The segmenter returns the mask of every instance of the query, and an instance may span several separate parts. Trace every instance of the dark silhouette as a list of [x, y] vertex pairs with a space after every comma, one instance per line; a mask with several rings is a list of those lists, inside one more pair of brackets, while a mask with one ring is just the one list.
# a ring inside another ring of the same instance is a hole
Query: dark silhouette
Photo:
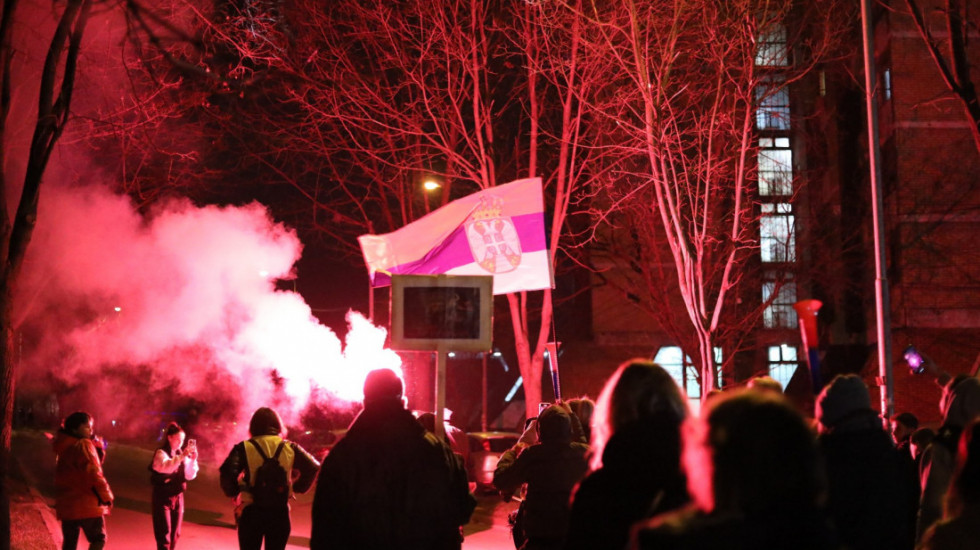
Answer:
[[779, 395], [745, 389], [726, 392], [711, 401], [698, 419], [691, 419], [684, 426], [684, 464], [690, 490], [697, 507], [660, 515], [635, 526], [630, 548], [669, 550], [677, 549], [720, 550], [827, 550], [837, 548], [831, 528], [820, 505], [824, 487], [823, 474], [813, 433], [803, 417]]
[[919, 426], [918, 418], [913, 414], [909, 412], [904, 412], [892, 416], [890, 420], [891, 432], [896, 448], [905, 452], [912, 456], [910, 439], [912, 434]]
[[593, 451], [593, 470], [580, 484], [573, 496], [570, 526], [565, 549], [621, 549], [628, 543], [630, 526], [640, 519], [678, 508], [689, 500], [684, 476], [681, 471], [680, 427], [687, 414], [687, 404], [675, 382], [659, 365], [646, 360], [633, 360], [622, 364], [607, 382], [598, 400], [594, 432], [596, 436]]
[[56, 513], [62, 524], [63, 550], [73, 550], [78, 547], [79, 531], [84, 533], [91, 549], [101, 549], [105, 547], [107, 537], [104, 516], [109, 513], [114, 499], [113, 494], [103, 474], [101, 465], [104, 458], [104, 443], [93, 434], [94, 422], [92, 416], [85, 412], [76, 412], [65, 418], [61, 428], [56, 434], [53, 443], [54, 450], [57, 455], [55, 476], [56, 496]]
[[380, 369], [369, 373], [364, 384], [364, 408], [351, 425], [347, 433], [326, 456], [321, 469], [313, 503], [311, 549], [370, 550], [409, 550], [413, 549], [458, 550], [462, 543], [461, 526], [467, 523], [475, 506], [475, 499], [469, 494], [466, 473], [461, 460], [446, 443], [424, 428], [404, 406], [402, 382], [392, 370]]
[[527, 483], [523, 528], [527, 540], [520, 546], [524, 550], [562, 548], [569, 525], [569, 500], [572, 489], [582, 478], [587, 470], [587, 455], [589, 447], [580, 440], [573, 440], [573, 415], [562, 405], [550, 405], [542, 411], [535, 424], [539, 443], [528, 445], [524, 438], [500, 457], [494, 475], [494, 486], [502, 492], [511, 493]]
[[185, 432], [177, 423], [170, 423], [165, 430], [161, 446], [155, 451], [149, 467], [152, 488], [151, 507], [154, 534], [158, 550], [173, 550], [180, 536], [184, 509], [184, 495], [187, 481], [195, 479], [199, 470], [197, 444], [191, 444], [184, 448]]
[[943, 422], [931, 444], [927, 447], [921, 458], [919, 474], [922, 491], [916, 528], [917, 536], [921, 538], [925, 531], [935, 522], [939, 520], [942, 514], [942, 501], [948, 491], [954, 468], [958, 442], [963, 429], [969, 422], [980, 414], [980, 381], [975, 377], [963, 374], [952, 377], [941, 369], [926, 355], [922, 354], [926, 371], [934, 376], [943, 389], [939, 405], [943, 418]]
[[909, 447], [917, 470], [920, 471], [922, 456], [925, 450], [932, 442], [937, 434], [934, 429], [924, 427], [916, 430], [911, 434]]
[[868, 388], [860, 377], [851, 374], [835, 377], [817, 398], [816, 407], [819, 433], [818, 442], [826, 463], [829, 491], [827, 508], [842, 542], [851, 550], [911, 550], [914, 545], [914, 527], [918, 498], [918, 482], [911, 454], [896, 449], [891, 438], [883, 429], [881, 418], [872, 408]]
[[[263, 407], [256, 410], [250, 421], [249, 429], [250, 439], [235, 445], [219, 469], [221, 487], [226, 495], [235, 499], [239, 547], [243, 550], [260, 550], [264, 539], [266, 550], [285, 549], [291, 530], [288, 500], [293, 493], [305, 493], [315, 481], [319, 464], [308, 452], [296, 443], [285, 440], [285, 429], [279, 414], [269, 408]], [[282, 501], [264, 498], [263, 493], [257, 490], [256, 480], [260, 469], [265, 467], [269, 458], [276, 460], [286, 474], [285, 479], [284, 497]]]
[[963, 432], [958, 449], [957, 462], [949, 492], [946, 499], [944, 519], [934, 524], [924, 535], [921, 550], [969, 550], [980, 548], [980, 420], [975, 419]]

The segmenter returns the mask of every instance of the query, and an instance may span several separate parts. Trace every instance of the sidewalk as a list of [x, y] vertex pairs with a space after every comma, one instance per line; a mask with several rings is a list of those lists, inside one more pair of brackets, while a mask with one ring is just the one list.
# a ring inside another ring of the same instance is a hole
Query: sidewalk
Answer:
[[60, 527], [53, 510], [44, 499], [24, 478], [24, 474], [16, 459], [11, 459], [10, 464], [10, 474], [7, 480], [10, 496], [11, 546], [12, 550], [57, 550], [60, 542]]

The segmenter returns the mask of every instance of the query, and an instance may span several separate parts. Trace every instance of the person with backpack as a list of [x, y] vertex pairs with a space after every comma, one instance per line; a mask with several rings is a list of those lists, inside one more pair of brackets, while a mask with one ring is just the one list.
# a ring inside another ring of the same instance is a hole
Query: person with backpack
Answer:
[[298, 444], [284, 439], [286, 432], [279, 414], [266, 406], [255, 410], [249, 425], [250, 438], [235, 445], [219, 469], [221, 487], [225, 495], [234, 499], [240, 550], [259, 550], [265, 540], [265, 550], [284, 550], [291, 531], [289, 501], [294, 493], [305, 493], [314, 484], [320, 465], [315, 458]]
[[193, 438], [184, 449], [185, 433], [177, 423], [171, 422], [164, 431], [164, 437], [161, 446], [155, 451], [149, 467], [152, 487], [151, 508], [152, 521], [157, 550], [173, 550], [180, 535], [184, 508], [184, 495], [187, 481], [195, 479], [199, 470], [197, 448]]
[[462, 541], [461, 526], [468, 522], [477, 502], [469, 492], [466, 474], [462, 461], [443, 440], [425, 429], [405, 406], [402, 380], [390, 368], [369, 371], [364, 384], [364, 408], [353, 422], [345, 436], [332, 448], [323, 461], [312, 506], [312, 529], [310, 546], [311, 550], [460, 550]]

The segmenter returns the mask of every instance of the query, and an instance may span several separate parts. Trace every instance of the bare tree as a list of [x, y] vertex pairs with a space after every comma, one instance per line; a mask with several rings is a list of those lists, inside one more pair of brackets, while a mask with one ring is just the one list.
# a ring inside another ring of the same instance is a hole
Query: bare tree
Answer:
[[[521, 177], [544, 175], [551, 215], [551, 259], [557, 257], [573, 195], [578, 191], [589, 150], [583, 147], [580, 97], [597, 84], [579, 55], [577, 13], [529, 3], [501, 4], [476, 0], [461, 2], [289, 2], [287, 10], [275, 2], [247, 2], [249, 8], [200, 15], [201, 39], [209, 53], [198, 61], [232, 78], [219, 82], [197, 81], [206, 101], [183, 104], [207, 127], [218, 128], [223, 140], [235, 140], [236, 161], [269, 176], [268, 182], [294, 189], [306, 206], [307, 229], [356, 258], [356, 234], [391, 232], [454, 198]], [[541, 398], [543, 357], [552, 322], [552, 292], [509, 294], [508, 299], [529, 416]], [[439, 196], [427, 197], [419, 186], [427, 178], [437, 178], [442, 184]], [[187, 93], [188, 82], [173, 90], [174, 98]]]
[[[976, 149], [980, 153], [980, 101], [971, 71], [968, 42], [971, 32], [976, 33], [976, 24], [969, 19], [968, 1], [954, 0], [946, 0], [941, 7], [935, 7], [924, 12], [922, 3], [916, 0], [905, 0], [905, 4], [924, 43], [939, 72], [944, 84], [954, 95], [962, 108], [964, 117], [970, 124], [971, 135]], [[932, 7], [931, 1], [924, 3]]]
[[[4, 0], [0, 22], [0, 159], [0, 251], [2, 266], [0, 273], [0, 330], [3, 336], [0, 361], [0, 478], [6, 480], [9, 474], [14, 395], [14, 332], [12, 304], [26, 250], [30, 242], [36, 219], [39, 191], [50, 156], [69, 119], [76, 68], [82, 40], [93, 2], [89, 0], [70, 0], [55, 8], [57, 23], [50, 39], [38, 85], [38, 107], [23, 182], [14, 181], [8, 172], [9, 160], [5, 155], [12, 138], [7, 120], [12, 106], [11, 93], [14, 78], [11, 67], [15, 56], [14, 33], [22, 23], [18, 19], [18, 0]], [[5, 533], [0, 539], [0, 548], [10, 548], [10, 498], [5, 480], [0, 489], [0, 532]], [[19, 200], [13, 219], [9, 217], [8, 198], [18, 196]]]
[[[702, 396], [714, 388], [719, 377], [715, 349], [728, 328], [744, 331], [755, 326], [767, 302], [748, 309], [734, 307], [746, 283], [754, 282], [747, 274], [759, 252], [759, 223], [782, 223], [771, 267], [787, 267], [794, 228], [770, 215], [777, 214], [774, 203], [792, 203], [800, 181], [793, 181], [792, 167], [770, 162], [760, 141], [766, 134], [758, 116], [777, 117], [776, 127], [790, 129], [789, 111], [781, 105], [787, 91], [823, 63], [840, 43], [844, 10], [830, 2], [786, 3], [747, 0], [732, 2], [647, 2], [628, 0], [590, 4], [589, 54], [603, 58], [610, 69], [607, 88], [589, 102], [596, 129], [610, 138], [604, 145], [615, 153], [605, 156], [603, 177], [596, 181], [606, 198], [596, 216], [610, 224], [604, 234], [607, 246], [627, 252], [634, 277], [619, 280], [627, 291], [658, 317], [699, 368]], [[687, 314], [683, 322], [669, 315], [679, 301]], [[769, 303], [779, 294], [780, 276], [770, 286]]]

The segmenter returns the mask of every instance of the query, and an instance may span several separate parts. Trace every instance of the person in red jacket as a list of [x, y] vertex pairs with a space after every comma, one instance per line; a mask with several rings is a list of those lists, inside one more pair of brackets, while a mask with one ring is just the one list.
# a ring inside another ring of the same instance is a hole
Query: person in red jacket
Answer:
[[105, 547], [106, 533], [104, 516], [108, 514], [114, 498], [108, 483], [104, 477], [101, 464], [104, 457], [104, 448], [101, 441], [93, 435], [94, 420], [87, 412], [75, 412], [65, 419], [53, 442], [54, 450], [57, 455], [55, 476], [56, 494], [56, 513], [62, 524], [63, 550], [73, 550], [77, 547], [80, 531], [84, 533], [91, 550], [100, 550]]

